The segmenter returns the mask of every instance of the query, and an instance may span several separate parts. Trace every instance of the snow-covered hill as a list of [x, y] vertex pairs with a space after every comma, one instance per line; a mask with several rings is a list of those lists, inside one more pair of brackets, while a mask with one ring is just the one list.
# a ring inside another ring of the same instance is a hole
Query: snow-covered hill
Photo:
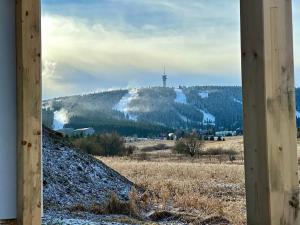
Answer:
[[[110, 91], [85, 95], [58, 98], [44, 101], [43, 103], [44, 121], [48, 121], [48, 125], [53, 121], [51, 125], [55, 130], [60, 129], [65, 126], [75, 126], [80, 122], [81, 126], [86, 125], [98, 125], [103, 121], [131, 121], [131, 122], [157, 125], [175, 129], [179, 128], [198, 129], [208, 127], [206, 126], [227, 129], [236, 129], [241, 127], [242, 121], [242, 108], [241, 87], [216, 87], [212, 86], [204, 87], [197, 86], [195, 87], [189, 87], [167, 88], [158, 87]], [[51, 112], [53, 117], [46, 120], [46, 115], [51, 117]]]

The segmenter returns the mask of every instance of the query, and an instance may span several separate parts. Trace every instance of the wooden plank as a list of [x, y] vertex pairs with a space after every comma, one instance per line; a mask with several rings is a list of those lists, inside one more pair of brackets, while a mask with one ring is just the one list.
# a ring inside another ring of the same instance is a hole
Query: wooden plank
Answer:
[[41, 29], [40, 0], [16, 0], [16, 30], [17, 42], [17, 97], [18, 103], [17, 107], [18, 111], [17, 120], [18, 135], [17, 139], [18, 149], [18, 203], [17, 214], [18, 225], [41, 225]]
[[241, 22], [243, 91], [244, 111], [245, 168], [246, 172], [247, 205], [248, 225], [299, 225], [299, 189], [296, 144], [295, 97], [293, 64], [292, 15], [291, 0], [241, 0]]

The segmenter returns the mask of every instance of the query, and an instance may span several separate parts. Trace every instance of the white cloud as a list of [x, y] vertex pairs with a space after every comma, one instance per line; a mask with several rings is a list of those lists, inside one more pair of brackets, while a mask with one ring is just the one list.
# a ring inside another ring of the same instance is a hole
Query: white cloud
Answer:
[[[46, 15], [42, 17], [43, 37], [43, 54], [44, 60], [86, 71], [96, 75], [100, 72], [110, 72], [129, 71], [134, 69], [154, 71], [165, 63], [174, 70], [185, 72], [202, 73], [235, 73], [239, 71], [239, 41], [235, 30], [234, 34], [227, 34], [220, 38], [218, 31], [213, 28], [208, 28], [200, 34], [191, 32], [192, 36], [188, 34], [173, 34], [163, 33], [159, 36], [151, 36], [147, 37], [141, 36], [137, 33], [136, 36], [130, 35], [114, 30], [113, 27], [108, 28], [100, 24], [90, 24], [84, 20], [68, 17], [50, 15]], [[146, 29], [154, 28], [147, 24]]]
[[[212, 81], [228, 75], [232, 81], [240, 71], [238, 15], [238, 8], [234, 1], [226, 2], [216, 0], [221, 6], [225, 6], [230, 10], [230, 14], [225, 10], [216, 10], [215, 5], [208, 1], [193, 0], [186, 2], [179, 0], [128, 0], [125, 5], [124, 1], [115, 0], [104, 6], [109, 13], [102, 11], [98, 12], [94, 10], [107, 3], [94, 1], [90, 4], [81, 5], [74, 2], [51, 5], [51, 13], [44, 10], [42, 18], [43, 55], [44, 69], [44, 95], [49, 96], [75, 93], [78, 87], [84, 87], [90, 84], [82, 84], [83, 76], [88, 75], [90, 80], [110, 83], [110, 87], [141, 85], [146, 86], [151, 85], [145, 81], [148, 75], [160, 73], [163, 65], [167, 65], [167, 69], [173, 76], [173, 80], [180, 81], [180, 74], [189, 75], [189, 80], [201, 80], [200, 74], [213, 76]], [[61, 5], [68, 7], [67, 11], [61, 10]], [[84, 13], [77, 8], [84, 6]], [[78, 73], [85, 74], [78, 79]], [[115, 81], [121, 81], [116, 86]], [[88, 91], [87, 86], [83, 91]], [[96, 89], [102, 88], [96, 85]]]
[[[59, 95], [74, 93], [79, 86], [84, 86], [81, 82], [76, 81], [78, 74], [72, 73], [78, 71], [88, 75], [91, 80], [96, 79], [111, 80], [111, 87], [118, 87], [113, 81], [121, 80], [127, 83], [123, 87], [134, 84], [147, 86], [147, 83], [141, 84], [141, 79], [136, 76], [142, 77], [146, 73], [157, 73], [165, 63], [169, 72], [173, 74], [189, 74], [196, 81], [202, 80], [200, 75], [210, 75], [212, 82], [221, 77], [226, 84], [226, 79], [239, 81], [240, 65], [239, 4], [236, 0], [227, 1], [221, 0], [193, 0], [189, 1], [173, 0], [127, 0], [125, 5], [123, 1], [114, 0], [110, 3], [119, 4], [119, 8], [112, 4], [112, 13], [103, 15], [95, 13], [95, 9], [105, 3], [98, 2], [84, 5], [85, 9], [80, 11], [80, 16], [69, 14], [80, 7], [74, 0], [68, 8], [68, 14], [63, 11], [57, 2], [57, 13], [44, 11], [42, 19], [44, 93], [48, 96]], [[300, 69], [300, 32], [299, 23], [295, 21], [295, 66]], [[144, 17], [139, 18], [140, 14], [134, 14], [133, 5], [135, 10], [146, 10], [152, 16], [159, 14], [156, 19]], [[299, 4], [294, 0], [296, 6], [294, 12], [295, 18], [300, 18]], [[94, 13], [92, 20], [88, 15]], [[160, 18], [164, 14], [167, 18]]]

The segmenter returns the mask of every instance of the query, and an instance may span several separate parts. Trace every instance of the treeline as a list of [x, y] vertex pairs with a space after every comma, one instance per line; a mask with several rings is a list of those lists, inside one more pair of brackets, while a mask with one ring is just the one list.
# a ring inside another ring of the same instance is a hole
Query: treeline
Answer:
[[42, 112], [42, 121], [43, 125], [47, 127], [52, 129], [54, 117], [54, 112], [48, 108], [47, 109], [43, 109]]
[[122, 136], [132, 136], [136, 135], [139, 137], [157, 137], [164, 133], [170, 133], [174, 131], [173, 129], [163, 126], [145, 123], [125, 120], [118, 120], [110, 118], [93, 118], [89, 117], [89, 118], [77, 116], [73, 116], [68, 124], [65, 125], [66, 128], [73, 128], [77, 129], [85, 127], [93, 127], [97, 133], [112, 133], [116, 132]]

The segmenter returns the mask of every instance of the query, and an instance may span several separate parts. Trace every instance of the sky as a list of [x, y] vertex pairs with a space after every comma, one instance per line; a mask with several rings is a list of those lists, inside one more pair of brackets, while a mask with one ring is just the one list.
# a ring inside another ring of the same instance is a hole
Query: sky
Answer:
[[[43, 59], [43, 99], [62, 96], [95, 92], [113, 89], [158, 86], [162, 85], [161, 76], [165, 65], [168, 78], [168, 86], [191, 85], [241, 85], [240, 50], [239, 0], [97, 0], [42, 0], [42, 37]], [[296, 86], [300, 86], [300, 4], [299, 0], [293, 0], [294, 10], [294, 33]]]

